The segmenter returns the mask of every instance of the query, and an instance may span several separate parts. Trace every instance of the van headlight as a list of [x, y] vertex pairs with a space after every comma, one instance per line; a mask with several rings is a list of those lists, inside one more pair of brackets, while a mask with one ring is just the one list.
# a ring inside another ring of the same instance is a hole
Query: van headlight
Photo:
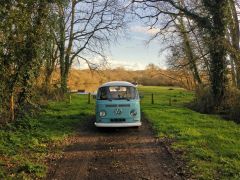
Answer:
[[106, 116], [106, 112], [104, 111], [100, 111], [99, 114], [100, 117], [105, 117]]
[[137, 111], [135, 110], [131, 110], [130, 113], [131, 116], [136, 116], [137, 115]]

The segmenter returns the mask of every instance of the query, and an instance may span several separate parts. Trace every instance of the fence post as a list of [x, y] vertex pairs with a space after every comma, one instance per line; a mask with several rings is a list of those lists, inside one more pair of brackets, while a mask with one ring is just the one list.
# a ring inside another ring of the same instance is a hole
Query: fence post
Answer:
[[88, 104], [92, 103], [91, 102], [91, 93], [88, 93]]
[[12, 92], [10, 102], [10, 109], [11, 117], [11, 121], [14, 121], [15, 117], [14, 106], [14, 97]]
[[151, 99], [151, 104], [154, 104], [154, 94], [152, 92]]
[[172, 100], [170, 96], [169, 102], [169, 106], [172, 106]]
[[72, 101], [71, 95], [69, 92], [69, 102], [71, 105], [71, 99]]

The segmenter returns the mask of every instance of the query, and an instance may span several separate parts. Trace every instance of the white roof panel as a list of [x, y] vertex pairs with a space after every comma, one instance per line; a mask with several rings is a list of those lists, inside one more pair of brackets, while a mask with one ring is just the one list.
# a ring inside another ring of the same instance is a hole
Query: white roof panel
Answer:
[[108, 82], [100, 86], [101, 87], [117, 86], [130, 86], [134, 87], [136, 86], [131, 83], [124, 81], [110, 81], [112, 82]]

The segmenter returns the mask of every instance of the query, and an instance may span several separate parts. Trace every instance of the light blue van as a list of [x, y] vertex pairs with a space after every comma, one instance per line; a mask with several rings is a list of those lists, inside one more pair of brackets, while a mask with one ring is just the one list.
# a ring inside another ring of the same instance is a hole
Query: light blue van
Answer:
[[114, 81], [106, 83], [99, 87], [96, 98], [96, 119], [95, 126], [100, 127], [136, 127], [141, 126], [140, 100], [138, 92], [135, 85], [128, 82], [122, 81]]

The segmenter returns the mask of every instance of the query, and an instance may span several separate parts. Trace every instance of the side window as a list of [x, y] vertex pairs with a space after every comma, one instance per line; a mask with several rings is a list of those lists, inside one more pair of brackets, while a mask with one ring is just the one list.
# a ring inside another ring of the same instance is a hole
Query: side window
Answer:
[[131, 99], [138, 99], [138, 93], [136, 89], [137, 88], [131, 87], [129, 88], [128, 89], [128, 95], [129, 95]]
[[140, 98], [139, 95], [138, 91], [135, 89], [135, 98], [138, 99]]
[[101, 100], [107, 100], [108, 99], [107, 95], [107, 91], [106, 87], [103, 87], [99, 89], [98, 94], [98, 99]]

